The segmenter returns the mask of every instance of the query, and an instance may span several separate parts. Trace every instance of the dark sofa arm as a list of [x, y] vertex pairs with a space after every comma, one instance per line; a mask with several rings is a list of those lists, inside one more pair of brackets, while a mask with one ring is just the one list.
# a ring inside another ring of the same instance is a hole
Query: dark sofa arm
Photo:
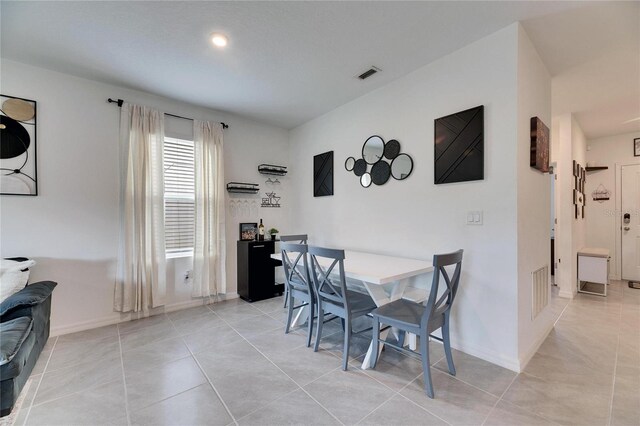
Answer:
[[50, 296], [57, 284], [57, 282], [47, 281], [40, 282], [28, 285], [23, 289], [4, 300], [0, 305], [0, 322], [7, 321], [15, 317], [12, 312], [37, 305], [43, 302]]

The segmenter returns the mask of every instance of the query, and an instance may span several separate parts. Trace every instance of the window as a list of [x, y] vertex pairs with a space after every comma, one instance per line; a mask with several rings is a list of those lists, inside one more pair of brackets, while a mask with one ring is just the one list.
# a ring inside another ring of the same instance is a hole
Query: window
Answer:
[[164, 153], [163, 166], [164, 170], [165, 232], [165, 243], [168, 257], [177, 257], [192, 254], [194, 245], [195, 215], [194, 209], [195, 203], [194, 172], [194, 142], [187, 140], [165, 137], [164, 142]]

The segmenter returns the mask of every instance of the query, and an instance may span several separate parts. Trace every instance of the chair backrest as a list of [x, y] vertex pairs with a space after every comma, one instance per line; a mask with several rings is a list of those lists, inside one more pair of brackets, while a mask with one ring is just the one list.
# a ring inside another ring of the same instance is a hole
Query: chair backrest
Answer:
[[[347, 296], [344, 266], [345, 252], [341, 250], [310, 246], [308, 252], [310, 256], [310, 274], [313, 281], [313, 288], [315, 292], [317, 300], [322, 301], [323, 304], [333, 306], [340, 311], [349, 312], [349, 301]], [[337, 275], [335, 283], [331, 278], [332, 273]], [[323, 260], [327, 260], [331, 262], [328, 266], [322, 266], [321, 263], [328, 264]], [[332, 311], [335, 314], [340, 316], [341, 312]]]
[[[426, 323], [431, 318], [435, 318], [436, 315], [448, 313], [451, 308], [457, 292], [460, 278], [463, 254], [463, 250], [459, 250], [455, 252], [446, 254], [438, 254], [433, 256], [433, 264], [434, 268], [432, 284], [429, 297], [423, 304], [427, 307], [423, 315], [422, 321]], [[444, 280], [445, 286], [443, 289], [442, 295], [438, 297], [441, 276]], [[445, 267], [455, 265], [454, 275], [450, 277]]]
[[309, 293], [313, 298], [314, 292], [311, 280], [309, 274], [308, 262], [307, 257], [308, 246], [305, 244], [287, 243], [283, 242], [280, 245], [286, 285], [291, 289], [295, 289]]
[[307, 234], [300, 234], [298, 235], [291, 235], [281, 236], [280, 239], [283, 242], [288, 242], [297, 241], [301, 244], [307, 244], [308, 237]]

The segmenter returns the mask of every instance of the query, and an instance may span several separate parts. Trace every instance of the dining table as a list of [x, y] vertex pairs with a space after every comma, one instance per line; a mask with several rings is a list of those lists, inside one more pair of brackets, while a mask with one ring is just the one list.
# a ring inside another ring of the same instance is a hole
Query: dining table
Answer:
[[[344, 269], [347, 285], [355, 285], [354, 281], [361, 283], [378, 307], [404, 297], [414, 300], [424, 300], [427, 290], [408, 286], [410, 279], [433, 272], [434, 268], [431, 260], [424, 260], [349, 250], [345, 250]], [[291, 326], [301, 325], [308, 317], [310, 311], [304, 308], [299, 310]], [[371, 343], [362, 364], [363, 369], [370, 369], [373, 347], [373, 343]], [[329, 267], [334, 259], [317, 257], [318, 262], [321, 267]], [[386, 328], [380, 332], [380, 338], [385, 340], [390, 330]], [[273, 259], [281, 260], [281, 252], [270, 255]], [[382, 350], [383, 344], [378, 349]]]

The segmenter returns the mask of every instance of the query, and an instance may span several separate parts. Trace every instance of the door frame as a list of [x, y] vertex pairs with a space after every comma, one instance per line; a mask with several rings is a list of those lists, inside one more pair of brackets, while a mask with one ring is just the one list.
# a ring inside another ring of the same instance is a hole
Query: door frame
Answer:
[[615, 199], [615, 206], [616, 210], [615, 215], [615, 239], [616, 273], [611, 278], [618, 280], [622, 280], [622, 202], [622, 167], [627, 166], [635, 166], [640, 165], [640, 161], [633, 161], [635, 162], [615, 163], [615, 184], [616, 188]]

